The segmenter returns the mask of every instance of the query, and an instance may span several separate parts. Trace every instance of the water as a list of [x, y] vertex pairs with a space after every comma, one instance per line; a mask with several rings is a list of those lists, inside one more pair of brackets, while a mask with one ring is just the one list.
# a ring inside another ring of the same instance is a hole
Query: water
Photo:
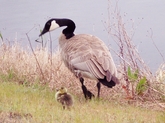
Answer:
[[[140, 23], [137, 27], [133, 40], [135, 41], [139, 51], [141, 55], [145, 61], [150, 67], [152, 71], [156, 71], [156, 70], [161, 63], [163, 63], [163, 60], [161, 56], [153, 43], [153, 40], [160, 51], [164, 58], [165, 56], [165, 47], [164, 49], [165, 43], [165, 12], [164, 14], [165, 8], [165, 1], [161, 0], [156, 1], [152, 0], [127, 0], [123, 2], [120, 2], [120, 4], [122, 11], [127, 13], [126, 19], [127, 18], [131, 19], [135, 22], [133, 23], [138, 23], [140, 20], [141, 22]], [[141, 18], [143, 18], [142, 21], [141, 21]]]
[[[24, 47], [29, 46], [29, 45], [26, 35], [27, 32], [32, 43], [33, 47], [35, 47], [40, 44], [34, 41], [37, 39], [39, 34], [45, 23], [49, 18], [69, 18], [75, 21], [77, 27], [75, 33], [87, 33], [95, 35], [103, 40], [107, 44], [111, 44], [112, 47], [115, 46], [113, 41], [108, 39], [110, 39], [104, 26], [103, 21], [108, 20], [108, 0], [98, 0], [97, 2], [94, 0], [86, 0], [82, 1], [72, 0], [59, 0], [61, 1], [53, 0], [44, 1], [38, 0], [32, 1], [16, 0], [10, 0], [6, 1], [4, 0], [0, 0], [0, 31], [2, 34], [5, 42], [11, 42], [16, 41], [20, 43]], [[119, 1], [118, 4], [121, 14], [127, 25], [131, 24], [128, 27], [128, 33], [132, 25], [129, 20], [131, 19], [136, 27], [136, 31], [133, 40], [137, 46], [140, 53], [153, 72], [154, 72], [163, 61], [160, 55], [153, 44], [152, 39], [154, 40], [157, 46], [163, 55], [165, 54], [164, 46], [165, 46], [165, 13], [165, 1], [161, 0], [156, 1], [154, 0], [126, 0], [122, 1]], [[58, 29], [58, 30], [51, 33], [53, 44], [54, 49], [56, 49], [58, 45], [58, 37], [62, 29]], [[49, 39], [49, 33], [44, 36], [45, 41]], [[112, 2], [111, 6], [115, 6]], [[114, 53], [112, 57], [115, 57]], [[113, 0], [109, 0], [110, 2]]]

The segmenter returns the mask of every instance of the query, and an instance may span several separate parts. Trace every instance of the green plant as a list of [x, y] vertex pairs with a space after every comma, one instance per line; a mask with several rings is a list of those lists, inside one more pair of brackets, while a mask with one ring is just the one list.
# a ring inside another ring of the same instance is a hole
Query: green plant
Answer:
[[146, 77], [144, 77], [141, 79], [140, 80], [136, 86], [136, 93], [139, 95], [143, 94], [144, 90], [145, 92], [147, 88], [147, 82]]
[[[131, 69], [129, 65], [127, 72], [128, 80], [131, 84], [132, 86], [132, 98], [134, 98], [136, 93], [136, 95], [142, 95], [145, 90], [146, 92], [147, 86], [147, 82], [146, 77], [144, 77], [140, 78], [139, 71], [137, 70], [134, 71], [136, 72], [131, 71]], [[137, 83], [136, 86], [137, 87], [134, 87], [135, 81]]]
[[131, 69], [129, 65], [127, 73], [128, 77], [128, 80], [129, 78], [130, 82], [134, 82], [137, 81], [138, 77], [138, 73], [139, 73], [137, 69], [134, 73], [131, 71]]
[[12, 69], [8, 71], [8, 79], [11, 80], [13, 79], [15, 75], [13, 70]]
[[0, 80], [3, 81], [12, 81], [16, 79], [17, 79], [17, 75], [13, 72], [15, 71], [11, 69], [12, 70], [8, 70], [6, 74], [2, 73], [0, 73]]
[[1, 31], [0, 33], [0, 37], [2, 40], [3, 42], [3, 37]]

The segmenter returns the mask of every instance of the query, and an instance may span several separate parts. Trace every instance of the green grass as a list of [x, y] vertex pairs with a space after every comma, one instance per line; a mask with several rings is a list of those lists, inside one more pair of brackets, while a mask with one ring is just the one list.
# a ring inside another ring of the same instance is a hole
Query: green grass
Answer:
[[45, 86], [40, 86], [36, 85], [28, 87], [9, 82], [1, 82], [0, 85], [0, 122], [6, 122], [13, 119], [13, 122], [24, 122], [24, 123], [28, 122], [33, 123], [33, 122], [38, 123], [91, 123], [134, 123], [132, 122], [141, 123], [165, 123], [165, 112], [152, 110], [153, 109], [145, 109], [128, 105], [122, 105], [117, 103], [111, 102], [104, 100], [97, 101], [97, 100], [88, 101], [80, 100], [80, 97], [76, 97], [74, 94], [74, 107], [70, 110], [63, 110], [61, 105], [55, 101], [54, 96], [54, 92], [49, 90], [49, 88]]

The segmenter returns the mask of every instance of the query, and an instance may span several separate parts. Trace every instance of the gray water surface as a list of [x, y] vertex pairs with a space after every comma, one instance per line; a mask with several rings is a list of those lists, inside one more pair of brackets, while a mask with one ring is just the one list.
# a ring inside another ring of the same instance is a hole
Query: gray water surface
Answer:
[[[53, 0], [44, 1], [38, 0], [30, 1], [20, 0], [14, 1], [16, 0], [0, 0], [0, 31], [3, 36], [5, 42], [11, 42], [16, 41], [20, 43], [24, 47], [29, 46], [28, 39], [27, 41], [26, 33], [29, 32], [28, 34], [32, 43], [33, 47], [35, 47], [40, 44], [34, 41], [37, 39], [39, 34], [45, 23], [49, 18], [69, 18], [73, 20], [76, 24], [76, 29], [75, 33], [87, 33], [95, 35], [104, 41], [108, 45], [110, 44], [115, 50], [115, 42], [110, 39], [108, 34], [103, 23], [105, 21], [108, 19], [108, 7], [109, 1], [111, 6], [115, 6], [113, 0], [85, 0], [81, 1], [73, 0], [59, 0], [61, 1]], [[163, 61], [160, 55], [153, 44], [151, 39], [153, 39], [159, 49], [165, 58], [165, 49], [165, 4], [165, 0], [123, 0], [118, 0], [118, 7], [125, 22], [128, 26], [128, 33], [131, 29], [132, 23], [128, 20], [132, 20], [136, 28], [136, 31], [133, 40], [145, 62], [149, 65], [152, 71], [155, 72], [158, 67]], [[51, 32], [54, 50], [58, 47], [58, 37], [62, 29], [58, 29], [57, 31]], [[49, 39], [49, 33], [44, 36], [45, 40]], [[113, 57], [118, 57], [112, 53]], [[152, 38], [150, 37], [152, 33]]]

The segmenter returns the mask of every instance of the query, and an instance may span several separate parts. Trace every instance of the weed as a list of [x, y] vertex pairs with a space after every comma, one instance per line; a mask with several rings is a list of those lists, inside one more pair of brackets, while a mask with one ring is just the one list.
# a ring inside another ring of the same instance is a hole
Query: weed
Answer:
[[130, 81], [131, 82], [136, 82], [138, 79], [138, 72], [139, 74], [138, 70], [135, 70], [134, 74], [131, 70], [130, 66], [129, 65], [127, 73], [128, 77], [128, 78]]
[[140, 80], [136, 86], [136, 93], [139, 95], [143, 94], [143, 91], [144, 93], [147, 89], [147, 81], [145, 77], [144, 77], [141, 79]]
[[3, 42], [3, 37], [1, 31], [0, 33], [0, 37]]

